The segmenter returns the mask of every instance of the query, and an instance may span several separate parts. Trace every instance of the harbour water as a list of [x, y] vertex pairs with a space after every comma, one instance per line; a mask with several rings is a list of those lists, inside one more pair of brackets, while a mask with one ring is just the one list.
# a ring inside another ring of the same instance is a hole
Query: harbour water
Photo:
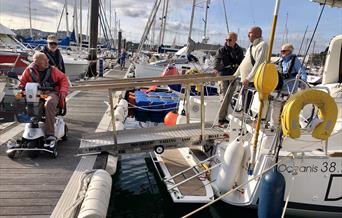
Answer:
[[[203, 205], [201, 204], [177, 204], [173, 203], [171, 198], [162, 182], [158, 179], [158, 175], [155, 170], [151, 160], [148, 154], [133, 154], [131, 155], [123, 155], [118, 164], [117, 172], [113, 177], [113, 181], [110, 205], [108, 210], [107, 217], [118, 218], [128, 217], [131, 218], [140, 218], [144, 217], [149, 218], [159, 218], [163, 217], [172, 218], [176, 218], [181, 217]], [[252, 218], [257, 217], [257, 211], [254, 209], [231, 206], [220, 201], [205, 209], [191, 217], [205, 218], [244, 217]]]

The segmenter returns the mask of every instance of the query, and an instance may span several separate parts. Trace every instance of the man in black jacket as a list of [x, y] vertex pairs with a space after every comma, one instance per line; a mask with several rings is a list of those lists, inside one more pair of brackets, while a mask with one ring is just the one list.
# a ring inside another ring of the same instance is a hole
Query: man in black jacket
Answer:
[[[244, 57], [242, 48], [236, 43], [237, 39], [237, 34], [234, 32], [229, 32], [226, 38], [226, 41], [224, 46], [218, 49], [216, 53], [215, 58], [214, 73], [219, 74], [217, 75], [224, 76], [233, 75], [237, 69]], [[226, 117], [227, 115], [229, 102], [227, 100], [232, 98], [228, 95], [225, 101], [223, 103], [224, 97], [229, 85], [229, 81], [219, 81], [219, 88], [220, 100], [222, 103], [223, 101], [219, 116], [219, 123], [223, 125], [226, 121]], [[233, 92], [227, 94], [233, 96]]]
[[49, 60], [49, 62], [50, 66], [54, 66], [64, 73], [65, 73], [65, 68], [63, 58], [58, 47], [58, 41], [56, 36], [54, 35], [49, 35], [47, 38], [47, 46], [46, 44], [41, 52], [45, 53]]

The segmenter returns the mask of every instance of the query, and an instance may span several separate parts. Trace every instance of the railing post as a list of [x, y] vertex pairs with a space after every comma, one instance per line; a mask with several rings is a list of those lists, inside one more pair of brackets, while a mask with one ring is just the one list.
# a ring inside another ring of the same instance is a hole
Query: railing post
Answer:
[[204, 82], [200, 84], [201, 92], [200, 90], [201, 94], [201, 102], [200, 100], [201, 104], [201, 137], [203, 141], [205, 139], [204, 135], [205, 121], [205, 113], [204, 98], [204, 85], [205, 83]]
[[[191, 86], [188, 82], [186, 85], [186, 96], [185, 94], [186, 102], [186, 107], [185, 105], [186, 109], [185, 111], [186, 113], [186, 121], [188, 125], [190, 122], [190, 99], [189, 101], [190, 97]], [[183, 106], [184, 108], [184, 105]]]
[[108, 89], [109, 100], [110, 104], [111, 119], [113, 131], [114, 148], [115, 151], [117, 151], [117, 139], [116, 130], [115, 121], [114, 108], [113, 97], [112, 93], [113, 91], [112, 89]]

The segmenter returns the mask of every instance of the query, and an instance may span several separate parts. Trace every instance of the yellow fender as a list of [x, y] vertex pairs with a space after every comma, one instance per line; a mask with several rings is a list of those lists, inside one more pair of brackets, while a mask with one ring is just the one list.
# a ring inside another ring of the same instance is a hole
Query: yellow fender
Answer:
[[335, 101], [329, 94], [325, 92], [320, 90], [311, 89], [307, 89], [298, 92], [289, 98], [283, 108], [281, 116], [281, 122], [283, 134], [292, 138], [300, 138], [300, 132], [299, 115], [304, 106], [308, 104], [313, 104], [318, 107], [319, 111], [319, 118], [323, 120], [323, 122], [317, 125], [312, 132], [312, 137], [323, 140], [327, 140], [331, 134], [334, 128], [337, 119], [338, 109]]
[[278, 82], [278, 76], [277, 67], [275, 64], [269, 63], [263, 63], [261, 64], [260, 64], [256, 72], [256, 74], [254, 78], [254, 85], [259, 94], [260, 101], [261, 100], [266, 100], [269, 94], [273, 91], [274, 91], [277, 86]]

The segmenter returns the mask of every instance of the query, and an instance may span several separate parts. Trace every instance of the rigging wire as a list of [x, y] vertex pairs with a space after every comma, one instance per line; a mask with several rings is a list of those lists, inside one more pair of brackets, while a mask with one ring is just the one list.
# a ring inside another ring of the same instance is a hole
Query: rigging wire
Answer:
[[312, 42], [314, 37], [319, 23], [323, 12], [325, 8], [327, 0], [324, 1], [324, 2], [318, 18], [313, 32], [308, 45], [305, 53], [303, 57], [303, 58], [302, 62], [301, 67], [303, 67], [305, 59], [308, 53]]

